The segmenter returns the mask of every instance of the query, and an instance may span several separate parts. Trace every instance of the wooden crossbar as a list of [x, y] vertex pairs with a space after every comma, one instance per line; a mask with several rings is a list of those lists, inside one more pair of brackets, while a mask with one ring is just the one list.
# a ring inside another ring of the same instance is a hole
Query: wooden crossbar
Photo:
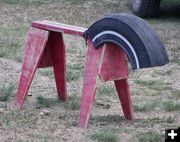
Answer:
[[68, 34], [83, 36], [83, 34], [87, 29], [82, 27], [69, 25], [67, 24], [59, 23], [46, 20], [42, 20], [40, 21], [36, 21], [32, 22], [31, 26], [37, 28], [50, 31], [58, 32]]

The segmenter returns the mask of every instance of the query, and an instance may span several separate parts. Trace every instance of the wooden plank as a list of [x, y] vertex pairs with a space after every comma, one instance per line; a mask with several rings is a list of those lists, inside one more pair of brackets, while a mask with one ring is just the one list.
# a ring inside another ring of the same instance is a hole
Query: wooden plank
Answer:
[[88, 43], [88, 51], [86, 59], [85, 69], [84, 76], [83, 90], [82, 93], [82, 100], [81, 104], [80, 113], [79, 126], [82, 127], [86, 128], [89, 120], [91, 110], [94, 100], [96, 93], [97, 81], [99, 73], [104, 81], [108, 81], [115, 80], [115, 83], [116, 87], [122, 106], [124, 114], [126, 118], [132, 120], [133, 118], [133, 114], [132, 110], [130, 94], [129, 87], [127, 82], [128, 74], [128, 68], [127, 59], [124, 52], [114, 44], [106, 44], [102, 47], [104, 48], [99, 48], [98, 50], [94, 49], [94, 47], [92, 42], [89, 38]]
[[62, 33], [52, 32], [50, 32], [50, 38], [51, 51], [53, 66], [55, 78], [57, 90], [58, 91], [58, 95], [59, 99], [64, 100], [68, 99], [67, 98], [67, 94], [66, 75], [66, 54], [65, 47], [63, 39]]
[[101, 57], [102, 49], [103, 48], [99, 48], [98, 50], [95, 49], [91, 40], [89, 38], [88, 43], [88, 50], [86, 58], [85, 68], [84, 75], [84, 80], [82, 94], [82, 98], [80, 110], [79, 126], [82, 127], [86, 128], [87, 126], [88, 121], [90, 116], [91, 109], [94, 101], [94, 98], [96, 94], [96, 88], [98, 76], [99, 68], [99, 62]]
[[101, 60], [102, 63], [101, 68], [99, 74], [101, 75], [101, 79], [104, 81], [112, 81], [122, 79], [127, 79], [128, 77], [128, 63], [127, 58], [125, 54], [122, 49], [117, 46], [117, 45], [108, 43], [110, 44], [105, 44], [103, 47], [102, 59]]
[[28, 35], [25, 45], [24, 56], [23, 60], [21, 76], [20, 75], [20, 80], [16, 97], [16, 105], [20, 108], [22, 108], [23, 104], [28, 92], [30, 86], [34, 75], [37, 67], [38, 67], [39, 62], [42, 55], [47, 42], [48, 41], [49, 33], [48, 31], [30, 27]]
[[119, 98], [121, 103], [122, 108], [126, 119], [131, 120], [133, 120], [134, 119], [132, 105], [131, 96], [129, 88], [128, 81], [127, 79], [121, 79], [123, 80], [118, 80], [114, 81], [115, 83], [116, 89], [118, 93]]
[[41, 20], [43, 21], [36, 21], [32, 22], [32, 25], [30, 26], [34, 27], [50, 31], [60, 32], [62, 33], [76, 35], [83, 36], [83, 33], [88, 29], [86, 28], [81, 27], [77, 26], [74, 26], [66, 24], [55, 22], [50, 21], [46, 20]]
[[38, 65], [38, 68], [52, 67], [53, 66], [52, 59], [51, 51], [51, 47], [50, 43], [51, 45], [49, 38], [45, 48], [42, 56], [40, 61]]

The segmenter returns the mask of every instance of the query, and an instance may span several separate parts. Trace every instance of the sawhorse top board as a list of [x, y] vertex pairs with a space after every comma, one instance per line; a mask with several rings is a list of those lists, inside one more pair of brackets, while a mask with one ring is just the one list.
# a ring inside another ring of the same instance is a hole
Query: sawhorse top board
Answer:
[[81, 27], [77, 26], [74, 26], [66, 24], [55, 22], [50, 21], [46, 20], [41, 20], [43, 21], [36, 21], [32, 22], [31, 26], [39, 29], [43, 29], [44, 30], [57, 32], [67, 34], [76, 35], [83, 36], [83, 33], [88, 29], [86, 28]]

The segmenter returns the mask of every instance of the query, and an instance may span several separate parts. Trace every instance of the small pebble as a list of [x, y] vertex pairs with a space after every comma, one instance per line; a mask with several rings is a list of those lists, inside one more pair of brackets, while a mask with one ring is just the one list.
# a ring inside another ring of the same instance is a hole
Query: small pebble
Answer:
[[40, 116], [46, 116], [50, 115], [50, 111], [46, 110], [42, 110], [40, 113]]
[[29, 91], [28, 96], [32, 96], [32, 92], [31, 94]]
[[0, 108], [0, 114], [4, 113], [4, 109], [2, 108]]

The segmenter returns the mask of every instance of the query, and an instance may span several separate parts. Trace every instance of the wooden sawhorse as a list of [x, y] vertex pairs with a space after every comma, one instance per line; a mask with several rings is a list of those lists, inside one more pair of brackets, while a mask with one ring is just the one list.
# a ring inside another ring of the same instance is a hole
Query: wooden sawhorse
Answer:
[[88, 43], [88, 49], [85, 66], [84, 77], [84, 81], [82, 95], [82, 99], [80, 111], [80, 115], [79, 126], [82, 127], [87, 127], [92, 105], [96, 94], [96, 90], [98, 75], [100, 75], [102, 80], [105, 81], [114, 81], [119, 98], [123, 109], [124, 114], [126, 119], [131, 120], [135, 119], [134, 118], [132, 108], [131, 96], [130, 94], [128, 82], [128, 67], [127, 58], [124, 52], [120, 48], [113, 44], [106, 44], [102, 47], [104, 48], [95, 49], [91, 40], [89, 38]]
[[[21, 74], [16, 97], [16, 105], [21, 109], [23, 105], [32, 81], [34, 75], [37, 68], [53, 67], [55, 78], [58, 95], [59, 99], [66, 100], [67, 98], [66, 75], [66, 52], [62, 33], [67, 34], [78, 35], [82, 37], [84, 32], [86, 31], [86, 28], [68, 25], [49, 21], [44, 20], [42, 21], [37, 21], [33, 22], [31, 26], [25, 43], [25, 47]], [[101, 75], [102, 80], [107, 81], [114, 81], [124, 113], [126, 119], [132, 120], [134, 118], [133, 115], [131, 98], [128, 83], [128, 71], [127, 58], [125, 54], [122, 49], [113, 44], [107, 44], [103, 45], [103, 48], [95, 49], [93, 45], [92, 40], [89, 38], [87, 42], [88, 44], [88, 49], [85, 66], [84, 77], [84, 81], [82, 95], [82, 99], [80, 111], [79, 127], [87, 127], [92, 105], [96, 94], [96, 88], [98, 76]]]

